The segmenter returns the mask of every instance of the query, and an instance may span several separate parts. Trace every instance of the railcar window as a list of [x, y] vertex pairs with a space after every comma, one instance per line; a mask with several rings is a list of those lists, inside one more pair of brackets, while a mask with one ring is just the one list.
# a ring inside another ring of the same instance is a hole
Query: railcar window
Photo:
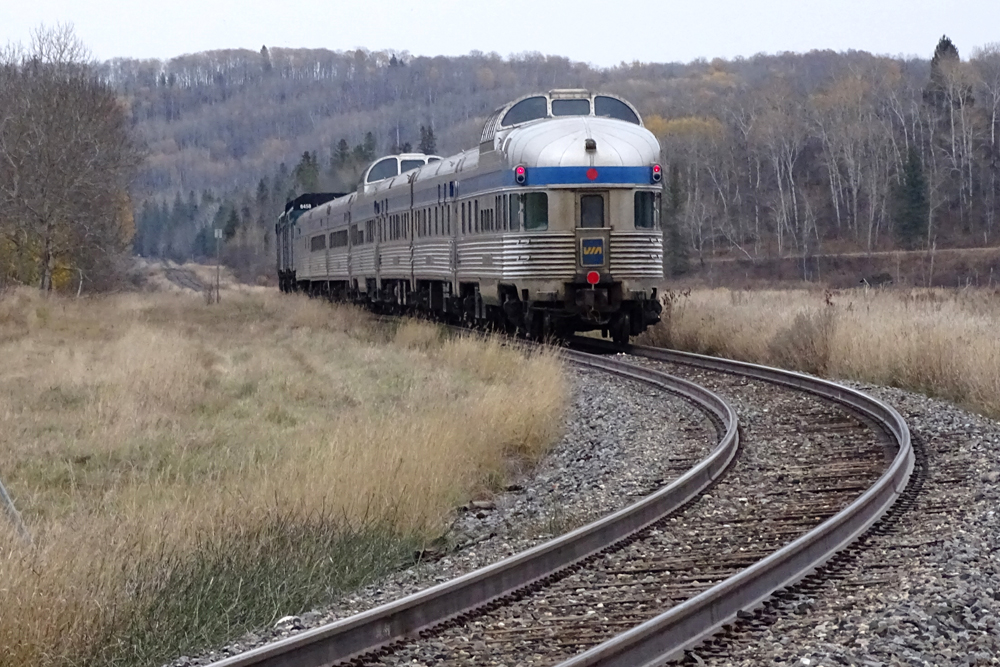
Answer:
[[639, 118], [631, 108], [623, 102], [615, 98], [604, 96], [596, 96], [594, 99], [594, 112], [596, 116], [601, 116], [608, 117], [636, 124], [640, 124]]
[[346, 247], [348, 243], [348, 234], [346, 229], [341, 231], [330, 233], [330, 247], [333, 248]]
[[401, 173], [414, 169], [421, 167], [424, 163], [423, 160], [414, 160], [401, 160]]
[[475, 231], [478, 232], [480, 231], [479, 208], [478, 204], [478, 200], [473, 202], [474, 209], [474, 213], [473, 218], [475, 226]]
[[553, 100], [551, 104], [553, 116], [562, 116], [579, 115], [583, 116], [590, 115], [591, 111], [590, 103], [590, 99], [570, 99], [568, 100]]
[[540, 96], [527, 98], [514, 105], [505, 115], [501, 123], [504, 126], [509, 126], [529, 121], [547, 117], [548, 113], [546, 97]]
[[398, 164], [395, 157], [382, 159], [372, 167], [366, 179], [369, 183], [396, 175], [398, 174]]
[[461, 228], [462, 234], [466, 234], [466, 203], [463, 202], [461, 205]]
[[640, 191], [635, 193], [634, 200], [634, 225], [636, 229], [653, 229], [656, 225], [656, 202], [657, 194], [653, 192], [644, 192]]
[[542, 231], [547, 230], [548, 224], [548, 200], [547, 193], [541, 192], [527, 193], [523, 195], [524, 218], [524, 227], [526, 231]]
[[316, 251], [326, 250], [326, 235], [319, 235], [311, 238], [310, 245], [310, 250], [315, 252]]
[[434, 207], [434, 235], [440, 235], [439, 220], [439, 207]]
[[520, 227], [520, 214], [521, 200], [523, 196], [515, 195], [511, 195], [509, 198], [509, 227], [511, 231], [519, 231]]
[[582, 195], [580, 201], [580, 227], [585, 228], [600, 228], [604, 227], [604, 197], [601, 195]]

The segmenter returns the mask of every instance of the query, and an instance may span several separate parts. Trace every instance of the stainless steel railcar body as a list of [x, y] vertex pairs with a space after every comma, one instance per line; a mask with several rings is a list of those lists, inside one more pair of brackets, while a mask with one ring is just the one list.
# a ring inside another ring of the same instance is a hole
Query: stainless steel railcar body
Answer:
[[479, 147], [448, 158], [410, 154], [382, 158], [368, 167], [356, 192], [311, 208], [294, 221], [286, 214], [278, 223], [279, 269], [283, 289], [302, 289], [339, 298], [367, 301], [384, 306], [424, 309], [470, 320], [489, 320], [537, 335], [604, 328], [624, 340], [658, 321], [660, 309], [655, 290], [662, 279], [663, 243], [659, 218], [661, 190], [658, 141], [642, 124], [636, 109], [617, 97], [578, 90], [557, 90], [520, 99], [499, 109], [487, 120]]

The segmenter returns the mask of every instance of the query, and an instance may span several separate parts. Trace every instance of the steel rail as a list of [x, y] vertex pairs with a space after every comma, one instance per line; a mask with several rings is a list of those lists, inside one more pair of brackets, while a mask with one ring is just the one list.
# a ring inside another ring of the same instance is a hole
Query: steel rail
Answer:
[[824, 380], [780, 369], [680, 352], [637, 346], [618, 346], [593, 339], [578, 339], [583, 346], [610, 352], [624, 352], [652, 359], [747, 376], [809, 392], [851, 407], [880, 425], [897, 442], [898, 450], [892, 462], [877, 482], [846, 508], [807, 533], [764, 559], [704, 592], [625, 632], [569, 660], [560, 663], [559, 667], [652, 667], [680, 657], [684, 650], [691, 648], [734, 619], [739, 612], [754, 608], [776, 591], [802, 579], [862, 534], [881, 517], [905, 488], [914, 466], [914, 457], [907, 425], [900, 414], [890, 406], [861, 392]]
[[726, 469], [735, 456], [739, 443], [737, 415], [731, 406], [716, 394], [689, 381], [613, 359], [569, 350], [560, 350], [559, 354], [579, 365], [639, 381], [684, 397], [708, 412], [721, 427], [722, 435], [719, 442], [707, 457], [666, 487], [623, 509], [536, 547], [471, 573], [349, 618], [322, 626], [214, 663], [210, 667], [318, 667], [349, 659], [418, 633], [516, 592], [605, 549], [681, 507], [715, 481]]

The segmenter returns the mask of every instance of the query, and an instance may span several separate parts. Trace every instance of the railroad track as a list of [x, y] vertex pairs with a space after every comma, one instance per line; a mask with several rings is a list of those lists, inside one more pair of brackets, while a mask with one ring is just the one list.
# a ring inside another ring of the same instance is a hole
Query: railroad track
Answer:
[[[721, 475], [737, 449], [736, 421], [732, 409], [712, 392], [664, 373], [662, 368], [627, 366], [621, 360], [566, 351], [573, 362], [602, 369], [686, 395], [714, 415], [724, 434], [710, 456], [666, 488], [628, 508], [511, 559], [382, 607], [216, 663], [217, 667], [349, 664], [356, 665], [437, 664], [543, 665], [651, 665], [678, 656], [724, 624], [754, 607], [776, 590], [796, 582], [867, 529], [882, 514], [904, 487], [913, 463], [907, 428], [895, 410], [857, 392], [813, 378], [749, 365], [646, 348], [628, 348], [646, 364], [683, 368], [723, 391], [749, 393], [760, 411], [744, 426], [750, 436], [736, 465], [709, 493], [684, 506]], [[614, 346], [582, 340], [593, 351], [618, 352]]]
[[200, 293], [205, 291], [206, 287], [192, 270], [164, 267], [164, 276], [171, 282], [183, 288], [193, 290]]

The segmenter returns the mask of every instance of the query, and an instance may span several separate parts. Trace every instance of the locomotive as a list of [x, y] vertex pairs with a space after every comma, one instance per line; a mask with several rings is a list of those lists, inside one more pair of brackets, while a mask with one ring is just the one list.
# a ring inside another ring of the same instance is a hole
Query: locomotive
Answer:
[[661, 309], [656, 291], [663, 278], [663, 239], [660, 222], [662, 179], [658, 143], [631, 104], [614, 95], [566, 89], [525, 96], [498, 109], [486, 121], [478, 147], [450, 157], [407, 154], [384, 156], [367, 167], [355, 192], [347, 193], [313, 193], [289, 202], [276, 225], [278, 275], [281, 289], [366, 304], [390, 312], [417, 312], [449, 320], [516, 330], [535, 339], [597, 329], [621, 343], [659, 321]]

